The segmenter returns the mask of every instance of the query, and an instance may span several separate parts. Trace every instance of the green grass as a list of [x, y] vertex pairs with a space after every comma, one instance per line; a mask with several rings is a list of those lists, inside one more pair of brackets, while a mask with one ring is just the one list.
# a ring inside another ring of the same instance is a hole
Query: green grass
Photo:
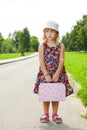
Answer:
[[[0, 60], [2, 60], [14, 58], [22, 57], [21, 54], [22, 53], [7, 53], [3, 54], [0, 54]], [[26, 52], [24, 53], [26, 57], [27, 56], [33, 54], [35, 52]]]
[[82, 101], [86, 106], [87, 104], [87, 53], [81, 52], [66, 52], [65, 55], [65, 63], [66, 69], [72, 76], [76, 81], [77, 83], [78, 81], [81, 85], [81, 88], [78, 93], [78, 94], [82, 100]]
[[86, 119], [87, 119], [87, 113], [83, 114], [80, 115], [80, 116]]

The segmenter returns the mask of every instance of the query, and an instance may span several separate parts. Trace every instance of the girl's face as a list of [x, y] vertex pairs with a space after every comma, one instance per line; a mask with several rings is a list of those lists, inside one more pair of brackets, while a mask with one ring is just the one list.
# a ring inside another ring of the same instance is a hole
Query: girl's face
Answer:
[[52, 40], [58, 37], [58, 33], [56, 31], [52, 29], [46, 29], [45, 34], [45, 35], [48, 40]]

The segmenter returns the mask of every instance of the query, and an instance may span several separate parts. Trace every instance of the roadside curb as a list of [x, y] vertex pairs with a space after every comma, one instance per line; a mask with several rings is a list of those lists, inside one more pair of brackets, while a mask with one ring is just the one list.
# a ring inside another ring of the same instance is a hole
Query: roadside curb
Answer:
[[0, 65], [6, 64], [19, 61], [26, 60], [30, 58], [34, 57], [38, 55], [38, 53], [34, 53], [34, 54], [28, 56], [24, 56], [19, 58], [15, 58], [4, 60], [0, 60]]

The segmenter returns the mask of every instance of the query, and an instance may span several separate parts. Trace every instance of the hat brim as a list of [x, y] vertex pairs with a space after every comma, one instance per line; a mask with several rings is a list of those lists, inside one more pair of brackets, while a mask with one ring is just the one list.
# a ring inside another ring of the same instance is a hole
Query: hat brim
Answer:
[[46, 26], [45, 25], [44, 30], [48, 28], [51, 29], [55, 30], [55, 31], [59, 32], [59, 30], [51, 26]]

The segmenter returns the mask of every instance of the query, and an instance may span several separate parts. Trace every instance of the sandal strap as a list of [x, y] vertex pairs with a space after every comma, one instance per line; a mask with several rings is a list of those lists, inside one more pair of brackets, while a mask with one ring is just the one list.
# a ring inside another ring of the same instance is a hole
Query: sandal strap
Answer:
[[53, 114], [52, 117], [53, 121], [56, 122], [62, 122], [62, 118], [58, 117], [58, 115], [57, 114]]
[[49, 116], [49, 114], [43, 114], [40, 118], [40, 120], [48, 120]]

